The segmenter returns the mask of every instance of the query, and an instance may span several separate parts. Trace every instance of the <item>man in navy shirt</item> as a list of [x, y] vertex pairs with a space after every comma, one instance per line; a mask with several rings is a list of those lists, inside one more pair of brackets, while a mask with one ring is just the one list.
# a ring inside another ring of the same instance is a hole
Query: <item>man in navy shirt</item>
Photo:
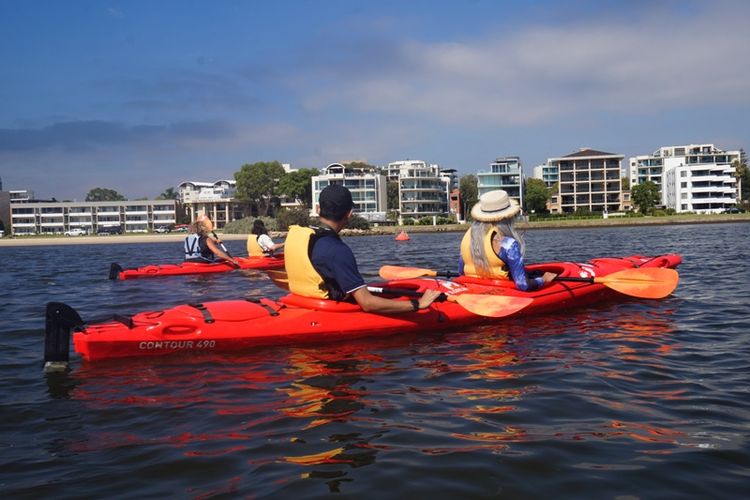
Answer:
[[351, 295], [364, 311], [384, 314], [408, 312], [426, 308], [441, 294], [435, 290], [427, 290], [420, 298], [409, 301], [388, 299], [374, 295], [367, 289], [365, 281], [359, 272], [357, 262], [351, 249], [339, 238], [338, 233], [346, 226], [353, 215], [354, 205], [351, 194], [347, 188], [341, 185], [336, 184], [328, 186], [322, 190], [319, 199], [318, 213], [320, 218], [320, 225], [331, 231], [315, 241], [311, 254], [311, 261], [315, 269], [330, 287], [335, 288], [343, 294]]

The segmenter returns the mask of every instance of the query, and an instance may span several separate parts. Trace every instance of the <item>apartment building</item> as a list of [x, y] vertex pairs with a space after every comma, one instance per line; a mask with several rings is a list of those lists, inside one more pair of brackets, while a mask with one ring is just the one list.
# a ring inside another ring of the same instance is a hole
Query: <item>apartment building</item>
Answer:
[[489, 171], [477, 172], [477, 179], [478, 197], [488, 192], [499, 189], [505, 190], [511, 198], [515, 199], [523, 207], [523, 181], [524, 179], [523, 168], [519, 157], [515, 156], [498, 158], [489, 165]]
[[687, 145], [661, 147], [651, 155], [642, 155], [629, 158], [629, 176], [632, 187], [647, 181], [653, 181], [660, 188], [662, 205], [678, 212], [717, 213], [738, 203], [739, 192], [733, 162], [742, 158], [740, 150], [726, 151], [720, 150], [713, 144], [691, 144]]
[[624, 206], [621, 176], [621, 164], [624, 156], [595, 150], [588, 148], [583, 148], [578, 151], [562, 157], [548, 159], [547, 164], [558, 169], [559, 174], [558, 189], [556, 196], [556, 206], [551, 206], [551, 212], [572, 213], [579, 209], [584, 209], [593, 212], [615, 212], [624, 210]]
[[423, 217], [445, 215], [449, 214], [449, 203], [451, 188], [458, 185], [458, 178], [454, 170], [441, 171], [438, 164], [429, 164], [420, 160], [404, 160], [389, 163], [387, 171], [391, 172], [398, 168], [399, 192], [399, 214], [402, 219], [408, 217], [414, 219], [419, 219]]
[[12, 233], [17, 236], [43, 234], [62, 234], [70, 229], [79, 228], [95, 233], [103, 228], [116, 228], [120, 231], [129, 232], [148, 232], [160, 226], [173, 225], [176, 220], [175, 200], [138, 200], [132, 201], [89, 202], [53, 202], [19, 201], [10, 203], [10, 213]]
[[354, 210], [356, 214], [372, 222], [385, 222], [387, 210], [387, 177], [374, 169], [360, 169], [347, 167], [339, 163], [332, 163], [325, 168], [320, 175], [311, 177], [313, 207], [311, 211], [311, 216], [315, 216], [320, 193], [327, 185], [340, 184], [348, 188], [351, 193], [355, 206]]
[[244, 217], [245, 204], [236, 199], [236, 180], [219, 180], [214, 182], [185, 181], [178, 185], [179, 199], [185, 208], [191, 222], [195, 221], [199, 212], [204, 213], [209, 216], [217, 229], [223, 229], [227, 223]]
[[559, 171], [557, 165], [542, 164], [534, 167], [532, 176], [533, 178], [542, 180], [545, 184], [547, 188], [551, 188], [558, 182], [559, 178]]

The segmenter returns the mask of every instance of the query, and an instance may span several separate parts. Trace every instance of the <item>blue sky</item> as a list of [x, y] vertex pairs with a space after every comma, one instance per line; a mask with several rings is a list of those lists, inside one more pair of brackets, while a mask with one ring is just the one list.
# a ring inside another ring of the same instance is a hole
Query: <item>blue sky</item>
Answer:
[[82, 199], [94, 186], [113, 189], [130, 198], [153, 197], [185, 180], [212, 181], [231, 177], [244, 163], [277, 160], [301, 169], [357, 159], [376, 165], [409, 158], [457, 169], [461, 175], [483, 171], [495, 157], [520, 156], [528, 174], [536, 164], [587, 147], [628, 156], [648, 154], [665, 145], [711, 142], [726, 150], [750, 146], [750, 1], [543, 1], [339, 0], [213, 1], [0, 0], [0, 174], [5, 189], [31, 189], [39, 198]]

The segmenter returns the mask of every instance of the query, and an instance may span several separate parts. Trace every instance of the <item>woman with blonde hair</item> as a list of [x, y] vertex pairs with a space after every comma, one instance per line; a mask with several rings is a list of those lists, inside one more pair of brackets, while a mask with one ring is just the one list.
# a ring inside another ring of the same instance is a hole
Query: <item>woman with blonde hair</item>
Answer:
[[514, 228], [513, 220], [520, 211], [518, 203], [509, 197], [505, 190], [493, 190], [482, 195], [478, 203], [472, 208], [471, 215], [474, 221], [462, 239], [459, 273], [468, 276], [481, 278], [508, 279], [513, 281], [517, 289], [524, 291], [532, 291], [540, 288], [553, 279], [555, 274], [549, 273], [529, 279], [526, 273], [524, 262], [525, 246], [522, 236]]
[[212, 226], [207, 225], [205, 220], [196, 220], [191, 226], [191, 233], [185, 239], [184, 245], [185, 257], [185, 261], [192, 262], [215, 262], [224, 260], [238, 267], [240, 266], [239, 262], [226, 251], [220, 247], [219, 243], [209, 236]]

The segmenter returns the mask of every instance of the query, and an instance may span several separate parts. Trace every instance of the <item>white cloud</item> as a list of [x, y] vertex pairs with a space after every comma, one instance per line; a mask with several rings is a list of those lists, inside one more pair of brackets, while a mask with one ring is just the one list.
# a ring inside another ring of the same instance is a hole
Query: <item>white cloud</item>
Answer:
[[743, 28], [732, 29], [727, 19], [747, 17], [749, 9], [743, 4], [716, 4], [718, 9], [695, 13], [689, 18], [660, 12], [644, 13], [642, 22], [606, 20], [598, 23], [589, 19], [579, 24], [553, 27], [535, 26], [513, 30], [506, 26], [501, 37], [493, 35], [477, 40], [428, 43], [409, 41], [403, 43], [393, 58], [393, 66], [358, 77], [354, 69], [342, 85], [310, 86], [305, 102], [309, 109], [342, 108], [393, 114], [413, 114], [451, 124], [486, 126], [524, 126], [594, 112], [643, 113], [661, 112], [692, 106], [744, 106], [750, 102], [747, 84], [750, 79], [749, 55], [750, 33]]

